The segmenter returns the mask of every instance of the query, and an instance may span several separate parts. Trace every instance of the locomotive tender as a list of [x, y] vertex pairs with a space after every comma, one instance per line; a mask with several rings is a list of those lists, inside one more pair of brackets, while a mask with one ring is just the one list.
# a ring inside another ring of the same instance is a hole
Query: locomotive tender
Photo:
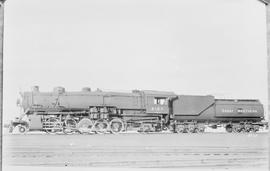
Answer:
[[84, 133], [106, 133], [104, 132], [118, 133], [132, 129], [135, 129], [140, 132], [156, 132], [165, 130], [180, 133], [195, 133], [204, 132], [206, 127], [216, 128], [219, 127], [224, 127], [227, 132], [257, 132], [259, 128], [264, 126], [264, 113], [263, 106], [259, 100], [223, 99], [215, 99], [212, 95], [204, 96], [178, 95], [172, 92], [144, 90], [146, 91], [134, 90], [130, 93], [110, 92], [104, 92], [100, 90], [94, 91], [87, 87], [82, 89], [82, 91], [72, 92], [66, 92], [63, 87], [57, 87], [51, 92], [40, 92], [38, 86], [34, 86], [31, 92], [21, 92], [21, 99], [18, 103], [25, 113], [10, 123], [10, 133], [15, 127], [21, 133], [33, 130], [45, 131], [48, 133], [57, 133], [62, 132], [69, 134], [77, 132]]

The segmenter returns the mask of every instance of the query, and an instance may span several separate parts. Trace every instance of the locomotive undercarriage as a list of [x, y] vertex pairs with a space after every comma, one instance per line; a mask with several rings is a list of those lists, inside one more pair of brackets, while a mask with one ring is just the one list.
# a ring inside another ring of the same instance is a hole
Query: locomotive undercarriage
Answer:
[[[150, 115], [145, 113], [145, 111], [134, 111], [133, 115], [131, 111], [120, 110], [114, 107], [108, 107], [96, 106], [89, 109], [90, 110], [70, 111], [52, 111], [48, 112], [40, 111], [36, 111], [32, 113], [27, 113], [28, 116], [32, 115], [36, 115], [40, 116], [42, 125], [42, 131], [51, 134], [63, 133], [68, 134], [73, 134], [77, 133], [84, 134], [94, 134], [111, 133], [115, 134], [129, 130], [135, 129], [139, 132], [153, 132], [162, 131], [164, 126], [162, 115]], [[16, 126], [19, 133], [24, 133], [29, 131], [29, 121], [25, 122], [20, 121]], [[11, 126], [14, 128], [14, 125]]]
[[70, 134], [79, 133], [84, 134], [101, 133], [105, 133], [109, 132], [114, 133], [118, 133], [124, 131], [125, 124], [121, 116], [116, 113], [116, 109], [112, 108], [102, 107], [92, 107], [89, 111], [79, 112], [59, 112], [62, 114], [54, 115], [48, 115], [50, 116], [43, 115], [43, 119], [42, 123], [43, 123], [42, 129], [48, 133], [61, 133]]
[[[211, 127], [209, 128], [215, 129], [223, 127], [228, 133], [251, 133], [259, 131], [260, 128], [263, 127], [262, 123], [258, 123], [250, 121], [240, 122], [208, 122], [186, 121], [173, 121], [168, 125], [165, 124], [160, 116], [156, 117], [141, 117], [129, 115], [130, 116], [118, 116], [114, 115], [110, 118], [110, 114], [83, 114], [85, 115], [68, 114], [64, 114], [46, 115], [42, 115], [42, 131], [51, 134], [65, 133], [66, 134], [73, 134], [77, 133], [84, 134], [98, 134], [111, 133], [115, 134], [135, 129], [136, 131], [141, 133], [143, 132], [147, 133], [152, 132], [160, 132], [168, 129], [172, 132], [177, 133], [201, 133], [205, 132], [206, 127]], [[21, 133], [25, 133], [29, 131], [29, 123], [22, 121], [24, 122], [16, 122], [10, 129], [11, 133], [15, 128]]]
[[[122, 116], [114, 117], [110, 118], [105, 115], [102, 117], [90, 117], [84, 116], [86, 117], [77, 118], [72, 116], [68, 116], [64, 119], [58, 116], [52, 116], [44, 120], [43, 125], [43, 129], [48, 133], [60, 133], [62, 132], [66, 134], [80, 133], [83, 134], [90, 134], [99, 133], [97, 134], [106, 133], [112, 133], [116, 134], [122, 132], [133, 129], [137, 130], [139, 132], [155, 132], [161, 129], [161, 125], [156, 118], [149, 118], [151, 117], [141, 119], [136, 117], [128, 117]], [[101, 114], [96, 116], [102, 116]]]
[[[33, 115], [40, 115], [42, 126], [41, 130], [51, 134], [63, 133], [68, 134], [73, 134], [77, 133], [84, 134], [96, 134], [111, 133], [115, 134], [131, 130], [135, 130], [138, 132], [160, 132], [168, 129], [172, 132], [177, 133], [201, 133], [205, 132], [206, 127], [210, 127], [214, 129], [222, 127], [229, 133], [240, 133], [257, 132], [263, 124], [252, 121], [245, 121], [237, 122], [227, 121], [219, 122], [202, 120], [204, 121], [186, 120], [167, 120], [167, 114], [149, 114], [144, 111], [120, 110], [114, 107], [94, 106], [88, 110], [47, 112], [37, 111], [27, 114], [28, 116]], [[14, 127], [21, 133], [29, 132], [29, 122], [17, 120], [19, 121], [11, 123], [10, 132], [13, 132]]]
[[241, 133], [255, 132], [259, 131], [260, 127], [260, 124], [258, 123], [254, 123], [250, 121], [246, 121], [244, 122], [234, 123], [230, 122], [230, 123], [223, 124], [224, 126], [226, 131], [230, 133], [239, 133], [243, 132]]
[[70, 134], [79, 133], [83, 134], [104, 133], [108, 133], [106, 132], [117, 133], [122, 132], [124, 128], [124, 122], [119, 118], [108, 119], [104, 118], [100, 119], [91, 119], [88, 117], [82, 117], [78, 119], [72, 116], [68, 116], [63, 120], [59, 119], [61, 118], [56, 116], [52, 116], [50, 117], [45, 119], [43, 123], [43, 127], [42, 129], [48, 133], [61, 133]]
[[174, 132], [175, 133], [203, 133], [207, 127], [209, 127], [213, 129], [221, 128], [222, 127], [229, 133], [250, 133], [259, 131], [260, 128], [263, 127], [263, 123], [254, 122], [252, 121], [232, 122], [231, 121], [225, 122], [217, 122], [203, 121], [197, 122], [199, 121], [190, 120], [186, 120], [184, 121], [175, 121], [171, 122], [170, 126], [170, 130]]
[[178, 133], [202, 133], [205, 131], [205, 127], [206, 128], [204, 123], [199, 123], [195, 121], [181, 121], [183, 122], [178, 121], [174, 121], [173, 126], [172, 124], [171, 129], [173, 129], [173, 132]]

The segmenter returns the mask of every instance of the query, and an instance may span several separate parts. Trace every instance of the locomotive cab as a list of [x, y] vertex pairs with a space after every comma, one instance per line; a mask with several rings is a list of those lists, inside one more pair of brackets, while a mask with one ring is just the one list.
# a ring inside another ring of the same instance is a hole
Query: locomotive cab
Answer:
[[169, 109], [168, 104], [169, 98], [173, 97], [176, 95], [172, 92], [168, 92], [154, 91], [144, 91], [146, 104], [146, 113], [159, 114], [167, 114], [169, 113]]

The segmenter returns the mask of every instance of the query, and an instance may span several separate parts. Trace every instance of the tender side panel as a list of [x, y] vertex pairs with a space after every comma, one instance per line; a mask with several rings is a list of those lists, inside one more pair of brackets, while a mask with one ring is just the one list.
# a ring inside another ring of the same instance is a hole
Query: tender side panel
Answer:
[[178, 121], [194, 120], [199, 121], [199, 122], [202, 121], [211, 121], [215, 120], [215, 108], [212, 106], [211, 106], [198, 115], [174, 115], [174, 119]]
[[216, 114], [215, 114], [217, 118], [233, 118], [242, 117], [240, 118], [246, 117], [244, 118], [264, 117], [264, 113], [263, 106], [259, 101], [252, 101], [230, 100], [232, 101], [226, 100], [216, 100], [216, 107], [215, 105]]
[[196, 96], [180, 95], [177, 99], [173, 101], [173, 114], [176, 116], [180, 115], [185, 116], [190, 116], [199, 115], [208, 108], [215, 103], [214, 97], [212, 96]]

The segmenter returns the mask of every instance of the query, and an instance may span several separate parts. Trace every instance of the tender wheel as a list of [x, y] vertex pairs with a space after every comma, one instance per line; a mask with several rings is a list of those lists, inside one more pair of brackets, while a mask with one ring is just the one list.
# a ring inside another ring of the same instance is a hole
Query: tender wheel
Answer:
[[46, 132], [50, 134], [54, 134], [57, 133], [62, 132], [63, 129], [62, 124], [59, 120], [58, 118], [49, 118], [45, 121], [44, 126], [44, 128]]
[[109, 123], [105, 120], [100, 119], [100, 120], [95, 121], [94, 126], [94, 128], [93, 128], [95, 132], [100, 133], [98, 134], [106, 133], [107, 132], [109, 127]]
[[93, 127], [93, 123], [90, 119], [86, 118], [83, 118], [82, 121], [81, 119], [77, 125], [78, 131], [83, 134], [84, 133], [91, 133]]
[[233, 125], [233, 127], [232, 128], [234, 133], [241, 133], [242, 132], [242, 128], [238, 125]]
[[195, 129], [197, 129], [193, 126], [195, 125], [189, 125], [187, 128], [187, 133], [195, 133]]
[[204, 125], [200, 125], [198, 126], [199, 132], [200, 133], [204, 133], [205, 131], [205, 126]]
[[254, 129], [255, 128], [250, 128], [248, 131], [248, 132], [253, 133], [255, 132]]
[[197, 128], [195, 128], [194, 131], [194, 133], [200, 133], [200, 130]]
[[115, 134], [118, 133], [122, 132], [124, 129], [124, 124], [122, 120], [118, 118], [114, 118], [116, 119], [111, 120], [109, 125], [111, 132]]
[[252, 128], [252, 125], [249, 124], [245, 124], [244, 129], [244, 130], [246, 133], [251, 132]]
[[64, 123], [64, 127], [63, 132], [66, 134], [73, 134], [76, 130], [77, 124], [75, 120], [71, 118], [67, 118], [69, 119], [66, 119]]
[[227, 125], [226, 128], [225, 128], [228, 133], [232, 133], [233, 129], [231, 125]]
[[260, 126], [256, 125], [252, 128], [254, 128], [254, 132], [258, 132], [260, 128]]

